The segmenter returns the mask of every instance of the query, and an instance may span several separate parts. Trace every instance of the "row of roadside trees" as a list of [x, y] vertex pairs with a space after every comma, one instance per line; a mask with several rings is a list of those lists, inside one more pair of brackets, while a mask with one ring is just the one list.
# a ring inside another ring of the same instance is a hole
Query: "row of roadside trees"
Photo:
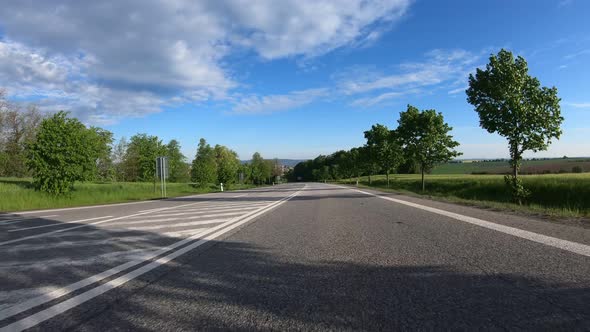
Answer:
[[237, 182], [254, 184], [259, 185], [273, 182], [277, 177], [282, 175], [282, 170], [277, 160], [265, 160], [259, 152], [254, 153], [249, 163], [243, 163], [239, 160], [236, 152], [222, 145], [216, 145], [213, 147], [207, 143], [205, 139], [201, 137], [198, 147], [196, 155], [192, 162], [191, 173], [191, 180], [200, 186], [205, 186], [215, 183], [222, 183], [227, 186]]
[[[512, 170], [511, 174], [505, 176], [505, 182], [510, 188], [515, 201], [521, 204], [530, 193], [525, 189], [519, 176], [519, 171], [525, 151], [542, 151], [547, 149], [553, 139], [558, 139], [562, 133], [561, 126], [564, 119], [561, 115], [560, 99], [557, 95], [557, 88], [541, 86], [540, 81], [528, 74], [528, 64], [522, 56], [515, 57], [510, 51], [503, 49], [496, 54], [491, 55], [485, 69], [476, 69], [475, 75], [469, 74], [469, 86], [466, 92], [468, 102], [473, 106], [479, 117], [481, 127], [490, 133], [495, 133], [507, 139]], [[452, 128], [444, 122], [442, 114], [432, 110], [420, 111], [409, 104], [407, 110], [401, 113], [396, 130], [389, 130], [386, 126], [377, 124], [365, 133], [366, 145], [346, 151], [339, 151], [327, 156], [322, 156], [296, 165], [292, 174], [293, 180], [315, 180], [320, 181], [356, 177], [367, 174], [371, 183], [371, 175], [385, 173], [389, 184], [389, 172], [410, 173], [422, 173], [422, 190], [424, 190], [424, 174], [430, 171], [435, 165], [448, 161], [461, 154], [454, 150], [459, 145], [449, 134]]]
[[460, 155], [455, 149], [459, 145], [450, 134], [452, 129], [444, 120], [442, 113], [438, 113], [434, 110], [418, 110], [415, 106], [408, 105], [407, 110], [400, 113], [397, 128], [392, 130], [381, 124], [376, 124], [363, 133], [367, 144], [347, 150], [338, 151], [328, 156], [320, 156], [315, 159], [296, 164], [291, 177], [295, 179], [323, 181], [357, 177], [357, 181], [361, 175], [367, 175], [371, 184], [371, 177], [376, 174], [385, 174], [389, 186], [391, 173], [412, 173], [416, 171], [421, 173], [423, 190], [425, 185], [424, 175], [430, 171], [436, 164], [446, 162]]
[[190, 164], [181, 151], [181, 144], [174, 139], [166, 143], [156, 136], [145, 134], [137, 134], [128, 139], [122, 138], [116, 143], [111, 132], [102, 128], [85, 125], [65, 112], [61, 112], [51, 115], [44, 115], [34, 106], [23, 107], [6, 99], [4, 94], [0, 90], [0, 176], [17, 177], [33, 177], [33, 183], [36, 189], [60, 195], [71, 190], [75, 181], [92, 181], [111, 182], [115, 181], [136, 182], [151, 182], [155, 180], [155, 159], [160, 156], [168, 156], [169, 166], [169, 181], [183, 183], [192, 182], [196, 185], [202, 187], [223, 183], [229, 186], [236, 182], [257, 184], [270, 183], [277, 176], [282, 175], [280, 166], [277, 161], [266, 160], [258, 153], [254, 154], [250, 163], [241, 163], [236, 152], [222, 145], [210, 146], [204, 139], [200, 140], [199, 146], [194, 160]]

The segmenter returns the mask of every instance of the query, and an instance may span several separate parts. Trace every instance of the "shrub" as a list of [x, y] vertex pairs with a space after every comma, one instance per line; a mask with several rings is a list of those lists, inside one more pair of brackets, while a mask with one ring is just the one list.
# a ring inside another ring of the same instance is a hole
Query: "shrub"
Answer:
[[582, 173], [583, 171], [582, 167], [580, 166], [575, 166], [573, 167], [572, 168], [572, 173]]

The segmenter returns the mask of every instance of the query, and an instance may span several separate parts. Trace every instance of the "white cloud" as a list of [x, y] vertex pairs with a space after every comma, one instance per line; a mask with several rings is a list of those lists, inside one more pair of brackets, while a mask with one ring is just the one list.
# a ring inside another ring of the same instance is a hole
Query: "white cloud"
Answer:
[[567, 102], [569, 103], [565, 103], [565, 104], [574, 108], [584, 109], [589, 108], [590, 108], [590, 102], [575, 103]]
[[414, 94], [419, 92], [419, 89], [415, 89], [411, 90], [403, 91], [389, 92], [383, 93], [373, 97], [369, 97], [361, 98], [354, 100], [351, 104], [351, 106], [362, 107], [370, 107], [388, 100], [395, 99], [410, 94]]
[[291, 92], [287, 94], [282, 94], [262, 96], [250, 96], [239, 98], [235, 101], [235, 105], [232, 109], [232, 113], [241, 114], [267, 114], [301, 107], [311, 103], [319, 98], [327, 95], [328, 90], [324, 88], [317, 88]]
[[339, 88], [343, 93], [351, 95], [373, 94], [378, 91], [378, 96], [371, 95], [360, 98], [352, 102], [352, 106], [372, 106], [386, 100], [405, 95], [418, 93], [425, 88], [431, 88], [443, 85], [450, 89], [449, 94], [459, 93], [464, 87], [469, 73], [474, 70], [476, 64], [481, 58], [481, 54], [476, 54], [463, 50], [434, 50], [427, 53], [423, 62], [408, 62], [398, 65], [397, 72], [390, 74], [383, 74], [367, 73], [359, 75], [357, 69], [340, 78]]
[[464, 86], [448, 91], [448, 95], [449, 94], [451, 95], [465, 92], [468, 88], [468, 86]]
[[253, 2], [244, 0], [149, 0], [138, 2], [129, 0], [85, 1], [64, 0], [33, 2], [4, 0], [0, 14], [0, 25], [5, 39], [0, 39], [0, 76], [3, 82], [12, 82], [11, 91], [22, 95], [37, 94], [48, 97], [45, 103], [80, 108], [76, 111], [97, 114], [104, 118], [118, 118], [123, 114], [119, 108], [107, 109], [108, 106], [118, 106], [105, 99], [111, 96], [126, 96], [125, 107], [130, 109], [137, 102], [138, 113], [155, 111], [145, 104], [146, 98], [158, 107], [169, 101], [197, 101], [226, 98], [233, 89], [240, 86], [225, 59], [237, 49], [246, 49], [268, 60], [287, 57], [311, 58], [344, 46], [357, 47], [361, 42], [377, 39], [384, 26], [390, 26], [407, 11], [411, 0], [344, 1], [330, 0], [287, 0], [283, 1], [265, 0]]
[[323, 54], [337, 48], [366, 39], [370, 40], [378, 37], [374, 32], [374, 24], [378, 22], [390, 22], [399, 19], [406, 11], [410, 4], [410, 0], [381, 0], [375, 1], [353, 0], [342, 1], [324, 0], [305, 1], [297, 0], [282, 1], [268, 0], [258, 1], [237, 0], [233, 1], [222, 1], [221, 9], [232, 12], [231, 17], [236, 23], [250, 31], [247, 35], [241, 34], [241, 44], [254, 48], [263, 58], [272, 59], [295, 55], [313, 56]]
[[577, 52], [566, 55], [564, 57], [565, 60], [569, 60], [582, 56], [586, 55], [590, 55], [590, 49], [586, 49]]

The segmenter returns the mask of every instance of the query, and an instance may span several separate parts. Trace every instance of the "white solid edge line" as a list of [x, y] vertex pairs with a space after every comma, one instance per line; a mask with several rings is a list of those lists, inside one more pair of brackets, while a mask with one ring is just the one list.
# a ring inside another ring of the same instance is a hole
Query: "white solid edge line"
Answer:
[[343, 188], [397, 203], [423, 210], [475, 225], [517, 237], [557, 248], [581, 255], [590, 257], [590, 246], [541, 234], [516, 228], [499, 224], [473, 217], [471, 217], [448, 211], [422, 205], [389, 197], [383, 196], [368, 192], [343, 186], [333, 185], [338, 187]]
[[[111, 276], [135, 266], [194, 240], [204, 234], [217, 231], [245, 217], [244, 221], [248, 221], [278, 206], [299, 194], [300, 190], [293, 194], [259, 209], [251, 212], [240, 217], [234, 218], [225, 223], [212, 228], [206, 229], [180, 241], [156, 251], [143, 259], [125, 263], [111, 269], [56, 290], [50, 292], [16, 305], [0, 311], [0, 321], [48, 302], [52, 301], [79, 289], [100, 281]], [[31, 318], [55, 308], [58, 304], [36, 314], [27, 317], [23, 319], [0, 329], [0, 331], [19, 331], [27, 328], [17, 324]], [[56, 313], [37, 322], [29, 327], [35, 326], [41, 322], [69, 309], [69, 308]], [[90, 292], [99, 287], [89, 290]], [[156, 261], [146, 266], [156, 263]], [[78, 295], [81, 296], [88, 292]], [[241, 221], [239, 225], [244, 224]], [[129, 273], [123, 276], [126, 277]], [[71, 300], [78, 297], [73, 297]], [[84, 302], [90, 299], [89, 297]]]
[[52, 227], [63, 225], [65, 225], [69, 223], [73, 223], [91, 221], [101, 219], [110, 218], [114, 216], [101, 216], [103, 217], [98, 217], [85, 219], [69, 221], [57, 221], [57, 223], [46, 225], [37, 226], [22, 228], [10, 230], [7, 231], [9, 232], [16, 232], [34, 229]]
[[[0, 242], [0, 246], [12, 243], [19, 242], [35, 238], [38, 238], [57, 233], [59, 233], [71, 230], [95, 225], [117, 220], [128, 218], [145, 214], [155, 211], [149, 211], [147, 212], [143, 212], [125, 216], [104, 220], [99, 221], [82, 225], [75, 226], [67, 228], [44, 233], [37, 234], [16, 239]], [[158, 209], [157, 211], [162, 211], [170, 209], [182, 207], [189, 206], [197, 204], [198, 203], [192, 203], [188, 204], [180, 205], [178, 206], [166, 207]]]

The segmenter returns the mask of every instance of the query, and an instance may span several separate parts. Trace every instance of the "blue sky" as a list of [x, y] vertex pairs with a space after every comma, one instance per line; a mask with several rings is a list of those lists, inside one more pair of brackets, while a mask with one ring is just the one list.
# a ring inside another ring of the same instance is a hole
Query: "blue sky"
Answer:
[[246, 0], [190, 1], [104, 1], [91, 4], [74, 1], [6, 1], [0, 16], [0, 83], [14, 100], [35, 100], [45, 111], [69, 110], [86, 123], [107, 128], [118, 138], [144, 132], [161, 137], [165, 141], [175, 138], [181, 142], [185, 154], [192, 159], [199, 138], [204, 136], [210, 143], [228, 145], [246, 160], [255, 150], [270, 158], [309, 158], [364, 144], [363, 132], [376, 122], [395, 127], [399, 112], [405, 110], [407, 104], [440, 111], [454, 128], [453, 133], [465, 158], [495, 158], [508, 156], [505, 140], [479, 128], [477, 115], [466, 101], [465, 90], [469, 73], [486, 64], [489, 54], [504, 47], [528, 59], [530, 73], [539, 78], [543, 85], [558, 87], [564, 119], [562, 139], [535, 156], [590, 156], [590, 19], [590, 2], [581, 0], [559, 1], [477, 1], [375, 0], [256, 1], [246, 4]]

